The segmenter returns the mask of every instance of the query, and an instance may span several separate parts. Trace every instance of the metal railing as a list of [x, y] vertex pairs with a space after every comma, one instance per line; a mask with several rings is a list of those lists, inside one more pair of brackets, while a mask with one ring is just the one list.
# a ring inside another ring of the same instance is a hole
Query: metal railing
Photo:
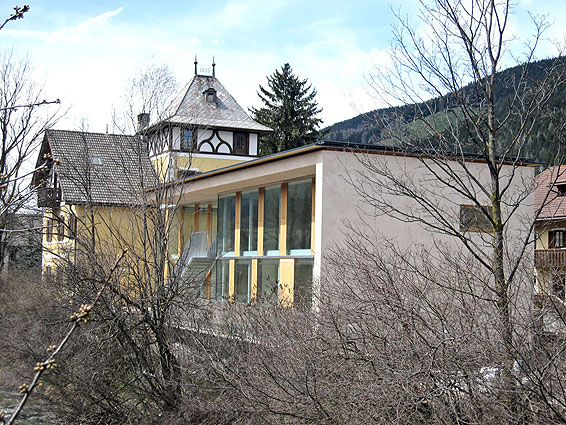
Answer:
[[174, 270], [175, 274], [179, 275], [190, 263], [193, 258], [199, 258], [216, 259], [216, 237], [208, 247], [208, 243], [207, 232], [196, 232], [191, 235], [189, 242], [187, 242], [180, 257], [175, 265]]

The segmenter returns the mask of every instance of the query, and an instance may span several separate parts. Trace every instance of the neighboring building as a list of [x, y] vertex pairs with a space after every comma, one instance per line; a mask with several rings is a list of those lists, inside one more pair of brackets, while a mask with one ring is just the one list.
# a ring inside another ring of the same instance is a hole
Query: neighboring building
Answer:
[[157, 180], [146, 149], [139, 136], [129, 136], [58, 130], [46, 130], [32, 183], [38, 190], [38, 206], [44, 208], [43, 261], [44, 274], [48, 276], [61, 270], [56, 267], [61, 260], [73, 260], [77, 250], [76, 241], [82, 236], [96, 246], [102, 246], [106, 249], [120, 244], [121, 237], [132, 233], [126, 231], [131, 225], [131, 206], [143, 205], [143, 188], [155, 185]]
[[157, 185], [159, 181], [170, 181], [249, 160], [258, 157], [260, 136], [272, 131], [251, 119], [215, 77], [214, 64], [212, 75], [197, 74], [197, 64], [195, 60], [195, 75], [169, 107], [164, 117], [149, 125], [149, 114], [143, 113], [138, 116], [139, 132], [135, 136], [94, 133], [77, 131], [49, 130], [45, 132], [32, 183], [38, 189], [38, 206], [45, 208], [43, 246], [43, 272], [47, 275], [62, 271], [57, 264], [67, 260], [75, 261], [78, 240], [88, 236], [90, 245], [103, 246], [105, 250], [119, 251], [121, 235], [129, 235], [128, 244], [138, 246], [140, 241], [134, 241], [131, 230], [139, 217], [132, 218], [137, 207], [147, 207], [144, 189]]
[[42, 230], [43, 216], [40, 214], [26, 213], [8, 214], [1, 241], [2, 245], [2, 271], [7, 272], [19, 267], [27, 270], [41, 267]]
[[538, 175], [535, 181], [535, 197], [537, 216], [535, 229], [536, 235], [535, 263], [536, 291], [535, 299], [537, 307], [548, 313], [541, 315], [544, 322], [544, 330], [552, 331], [563, 327], [563, 319], [566, 315], [566, 310], [564, 304], [566, 300], [566, 165], [551, 167]]

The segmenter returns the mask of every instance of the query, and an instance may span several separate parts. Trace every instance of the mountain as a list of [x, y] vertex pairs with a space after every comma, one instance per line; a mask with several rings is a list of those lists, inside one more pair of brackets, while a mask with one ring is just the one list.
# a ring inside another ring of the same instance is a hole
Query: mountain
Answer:
[[[420, 104], [409, 104], [394, 108], [384, 108], [375, 110], [335, 124], [325, 129], [325, 139], [329, 140], [388, 145], [392, 143], [385, 135], [384, 124], [393, 119], [405, 123], [404, 131], [417, 132], [422, 124], [414, 120], [420, 116], [427, 116], [427, 119], [435, 123], [435, 128], [441, 132], [457, 123], [458, 118], [449, 119], [447, 111], [454, 110], [455, 100], [453, 95], [442, 96]], [[560, 81], [556, 90], [550, 97], [543, 115], [539, 118], [538, 123], [529, 134], [520, 156], [539, 162], [545, 166], [554, 164], [566, 148], [565, 132], [566, 114], [566, 84]], [[523, 67], [517, 66], [499, 72], [496, 81], [495, 92], [496, 112], [499, 116], [508, 113], [512, 97], [516, 92], [516, 82], [520, 80]], [[542, 60], [531, 63], [527, 69], [525, 91], [527, 99], [534, 100], [541, 95], [534, 89], [545, 77], [558, 60], [560, 73], [566, 73], [566, 57]], [[511, 113], [510, 119], [503, 123], [501, 135], [510, 134], [521, 125], [516, 114]], [[471, 84], [463, 88], [464, 94], [472, 100], [476, 97], [473, 84]], [[434, 140], [423, 138], [423, 144], [435, 144]], [[468, 151], [473, 152], [473, 146], [468, 144]]]

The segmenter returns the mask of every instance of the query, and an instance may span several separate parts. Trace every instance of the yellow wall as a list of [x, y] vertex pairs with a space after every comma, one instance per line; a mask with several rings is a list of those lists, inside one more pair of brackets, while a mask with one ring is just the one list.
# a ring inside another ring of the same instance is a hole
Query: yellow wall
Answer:
[[[60, 263], [80, 261], [81, 256], [85, 256], [93, 252], [98, 253], [97, 260], [110, 268], [125, 248], [129, 251], [123, 261], [122, 270], [126, 268], [131, 271], [135, 268], [139, 274], [141, 264], [139, 259], [149, 256], [150, 249], [157, 248], [153, 240], [144, 238], [153, 233], [153, 221], [143, 219], [144, 211], [133, 208], [125, 207], [95, 206], [90, 208], [75, 205], [66, 206], [56, 209], [46, 209], [44, 216], [45, 229], [47, 229], [48, 217], [55, 215], [63, 219], [65, 226], [65, 238], [60, 241], [56, 231], [51, 242], [47, 242], [47, 230], [43, 234], [43, 264], [44, 274], [50, 266], [52, 275], [57, 274], [57, 268]], [[69, 221], [70, 211], [77, 217], [77, 232], [76, 239], [69, 237]], [[146, 217], [151, 217], [152, 211], [145, 211]], [[58, 226], [54, 224], [54, 230]]]
[[226, 159], [221, 157], [219, 158], [204, 158], [196, 156], [176, 156], [176, 165], [178, 169], [187, 169], [189, 168], [197, 170], [202, 173], [216, 169], [221, 168], [240, 163], [246, 160]]

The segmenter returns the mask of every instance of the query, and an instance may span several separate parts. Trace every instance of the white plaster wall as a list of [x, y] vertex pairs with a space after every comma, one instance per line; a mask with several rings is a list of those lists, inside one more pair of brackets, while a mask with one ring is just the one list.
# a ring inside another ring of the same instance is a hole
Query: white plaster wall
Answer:
[[172, 132], [173, 141], [172, 142], [172, 149], [175, 150], [179, 150], [180, 148], [181, 132], [181, 128], [179, 127], [173, 127]]
[[[369, 172], [360, 162], [361, 156], [352, 153], [324, 151], [321, 154], [323, 158], [321, 213], [321, 250], [324, 256], [342, 242], [349, 231], [345, 223], [349, 222], [371, 234], [372, 239], [380, 243], [394, 243], [401, 251], [419, 246], [435, 249], [440, 243], [459, 251], [463, 249], [462, 243], [456, 238], [432, 230], [417, 222], [403, 222], [370, 206], [355, 189], [362, 185], [378, 194], [380, 190], [378, 183], [368, 183], [368, 179], [361, 174]], [[416, 189], [424, 191], [431, 202], [441, 208], [445, 217], [459, 230], [459, 213], [461, 204], [470, 204], [469, 200], [440, 184], [418, 158], [376, 154], [363, 157], [370, 161], [371, 165], [381, 170], [388, 169], [401, 179], [410, 179]], [[529, 234], [528, 225], [532, 222], [534, 214], [534, 196], [532, 189], [514, 214], [507, 228], [507, 241], [514, 241]], [[518, 167], [516, 171], [506, 198], [511, 205], [517, 197], [523, 196], [533, 183], [535, 167]], [[406, 196], [387, 196], [386, 199], [398, 209], [419, 213], [419, 207], [414, 200]], [[486, 163], [466, 163], [469, 170], [485, 185], [489, 186], [489, 174]], [[491, 235], [482, 233], [472, 234], [473, 238], [488, 249]], [[489, 205], [489, 198], [478, 192], [477, 196], [484, 205]], [[504, 166], [503, 175], [512, 173], [512, 166]], [[504, 216], [509, 212], [509, 207], [505, 207]], [[452, 161], [453, 168], [458, 169], [458, 165]], [[348, 178], [353, 180], [354, 184], [347, 183]], [[473, 187], [471, 180], [468, 187]]]
[[212, 134], [212, 130], [206, 129], [199, 129], [197, 133], [197, 142], [199, 143], [206, 139], [210, 138], [210, 137]]
[[232, 149], [233, 147], [233, 132], [229, 131], [218, 131], [218, 134], [222, 140], [223, 140], [229, 144]]

